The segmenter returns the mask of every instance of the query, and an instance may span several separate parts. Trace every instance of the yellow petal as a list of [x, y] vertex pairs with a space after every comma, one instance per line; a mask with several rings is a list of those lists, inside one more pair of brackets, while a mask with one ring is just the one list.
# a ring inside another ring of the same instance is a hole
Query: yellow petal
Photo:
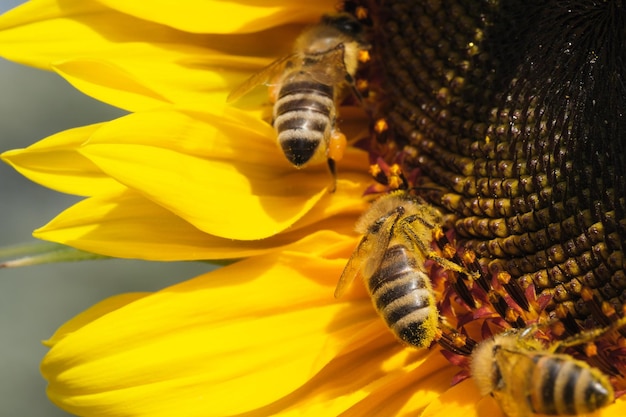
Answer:
[[105, 103], [130, 111], [138, 111], [157, 107], [171, 103], [166, 97], [161, 95], [156, 91], [148, 87], [133, 75], [116, 66], [103, 61], [89, 60], [69, 60], [52, 64], [55, 71], [80, 91]]
[[[329, 195], [326, 188], [332, 183], [325, 166], [311, 167], [298, 171], [288, 164], [276, 145], [273, 130], [268, 125], [237, 110], [226, 108], [223, 115], [193, 113], [194, 117], [179, 112], [169, 111], [144, 112], [127, 116], [112, 122], [92, 136], [88, 144], [81, 148], [81, 153], [112, 177], [174, 213], [204, 232], [221, 237], [244, 240], [265, 238], [285, 230], [293, 225], [320, 203], [311, 218], [304, 220], [305, 225], [344, 211], [353, 213], [363, 208], [360, 194], [367, 177], [359, 172], [340, 170], [342, 181], [336, 193]], [[365, 153], [355, 152], [348, 155], [342, 167], [367, 166]]]
[[67, 209], [46, 225], [34, 232], [34, 236], [40, 239], [56, 242], [91, 252], [115, 257], [167, 261], [177, 260], [228, 259], [245, 257], [275, 250], [317, 232], [339, 239], [348, 239], [354, 244], [352, 230], [356, 217], [341, 216], [276, 235], [264, 240], [240, 241], [212, 236], [199, 230], [172, 213], [135, 193], [128, 192], [121, 195], [95, 197], [84, 200]]
[[377, 358], [378, 365], [371, 366], [382, 374], [370, 383], [360, 388], [362, 398], [340, 415], [345, 416], [408, 416], [419, 415], [433, 401], [439, 397], [449, 388], [452, 377], [458, 370], [453, 368], [443, 357], [438, 349], [426, 350], [417, 350], [410, 348], [399, 349], [390, 348], [386, 354], [386, 358]]
[[[311, 395], [300, 396], [296, 414], [307, 416], [389, 416], [416, 415], [449, 384], [450, 366], [446, 367], [438, 351], [418, 350], [403, 347], [393, 338], [389, 339], [389, 331], [381, 327], [376, 331], [379, 340], [372, 340], [369, 345], [345, 355], [339, 355], [321, 372], [313, 380], [323, 386]], [[277, 415], [292, 415], [288, 413], [281, 413]], [[408, 402], [413, 406], [409, 411]]]
[[483, 400], [474, 383], [470, 380], [466, 380], [449, 389], [438, 398], [435, 399], [431, 402], [422, 415], [424, 417], [443, 417], [453, 415], [468, 417], [490, 416], [497, 417], [504, 417], [503, 413], [492, 398], [486, 398]]
[[58, 329], [53, 336], [44, 342], [46, 346], [51, 347], [58, 343], [61, 339], [79, 329], [85, 325], [113, 311], [150, 294], [151, 293], [127, 293], [114, 296], [109, 298], [104, 302], [99, 303], [80, 313]]
[[626, 411], [626, 399], [622, 396], [615, 401], [615, 403], [603, 409], [598, 413], [598, 417], [620, 417], [625, 415]]
[[68, 130], [51, 136], [25, 149], [14, 150], [3, 153], [0, 157], [27, 178], [46, 187], [65, 193], [85, 196], [97, 194], [121, 193], [126, 187], [105, 174], [93, 163], [77, 152], [78, 147], [105, 124], [95, 124], [87, 126]]
[[[201, 40], [189, 40], [188, 44], [130, 41], [97, 54], [86, 51], [81, 57], [56, 61], [51, 64], [55, 71], [83, 93], [114, 106], [136, 112], [175, 103], [203, 109], [215, 102], [224, 103], [229, 92], [252, 73], [271, 61], [275, 55], [267, 58], [254, 58], [244, 55], [234, 55], [240, 42], [217, 36], [203, 36]], [[280, 53], [280, 45], [289, 46], [284, 40], [288, 39], [292, 30], [283, 28], [259, 35], [267, 43], [274, 43], [275, 48], [267, 53]], [[231, 46], [228, 50], [208, 49], [209, 45], [221, 43]], [[257, 98], [256, 106], [267, 100], [267, 91], [260, 102]], [[253, 49], [255, 41], [250, 39], [247, 46]], [[192, 41], [202, 42], [202, 45], [192, 45]]]
[[316, 22], [321, 14], [335, 11], [336, 0], [325, 0], [313, 2], [296, 2], [288, 0], [283, 0], [260, 2], [248, 2], [221, 0], [187, 0], [183, 3], [172, 0], [156, 0], [151, 2], [150, 7], [146, 7], [140, 3], [118, 0], [102, 0], [103, 4], [134, 16], [171, 26], [186, 31], [202, 33], [242, 33], [258, 31], [274, 26], [297, 22]]
[[164, 26], [144, 21], [128, 16], [105, 7], [98, 2], [89, 0], [73, 0], [61, 2], [50, 0], [32, 0], [21, 5], [0, 16], [0, 54], [7, 59], [46, 69], [50, 69], [50, 63], [78, 56], [97, 56], [110, 49], [118, 43], [133, 41], [175, 41], [178, 36], [182, 41], [188, 35]]
[[[49, 381], [49, 396], [63, 408], [78, 415], [184, 416], [222, 416], [250, 412], [254, 415], [274, 415], [291, 410], [308, 399], [321, 396], [333, 402], [327, 393], [349, 395], [362, 383], [380, 378], [380, 373], [370, 372], [374, 359], [384, 360], [386, 346], [398, 346], [392, 337], [387, 335], [352, 351], [354, 361], [338, 352], [352, 352], [346, 345], [371, 322], [379, 322], [368, 299], [336, 302], [332, 296], [333, 288], [345, 260], [330, 261], [301, 251], [328, 247], [338, 242], [325, 238], [293, 248], [288, 252], [250, 259], [164, 290], [117, 309], [75, 330], [58, 341], [43, 361], [42, 372]], [[324, 390], [324, 384], [332, 384], [332, 391]], [[371, 362], [358, 359], [372, 358]]]
[[[86, 93], [102, 101], [124, 109], [135, 111], [164, 104], [165, 98], [141, 80], [141, 74], [112, 64], [119, 55], [130, 56], [140, 42], [186, 43], [185, 38], [190, 35], [159, 25], [142, 21], [112, 10], [92, 1], [72, 1], [60, 3], [48, 0], [34, 0], [0, 16], [0, 55], [10, 60], [50, 70], [56, 65], [58, 72]], [[73, 63], [70, 59], [78, 57], [87, 62]], [[135, 54], [133, 60], [137, 61], [142, 54]], [[153, 53], [146, 53], [146, 57], [154, 57]], [[110, 90], [116, 91], [119, 95], [111, 94]]]
[[[169, 103], [198, 103], [199, 108], [214, 100], [223, 100], [229, 91], [251, 73], [252, 68], [257, 68], [289, 50], [301, 27], [292, 26], [273, 27], [263, 32], [246, 35], [190, 34], [121, 13], [89, 0], [59, 2], [48, 0], [34, 0], [0, 16], [0, 57], [45, 69], [54, 69], [82, 92], [99, 100], [130, 111], [138, 111], [153, 108]], [[212, 12], [207, 15], [194, 15], [203, 20], [208, 16], [220, 15]], [[266, 58], [261, 61], [250, 60], [252, 56]], [[186, 20], [192, 15], [185, 14]]]

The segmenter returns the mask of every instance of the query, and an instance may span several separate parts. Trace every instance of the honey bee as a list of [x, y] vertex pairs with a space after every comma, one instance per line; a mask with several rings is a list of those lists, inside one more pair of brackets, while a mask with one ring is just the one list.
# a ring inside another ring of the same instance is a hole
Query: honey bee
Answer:
[[368, 49], [362, 26], [354, 17], [346, 13], [324, 15], [319, 23], [304, 31], [298, 38], [291, 54], [278, 60], [251, 77], [229, 95], [227, 101], [234, 101], [246, 94], [256, 86], [262, 84], [270, 84], [270, 99], [274, 103], [272, 123], [277, 133], [277, 139], [287, 159], [297, 168], [303, 167], [308, 163], [326, 159], [332, 176], [336, 177], [335, 162], [341, 158], [346, 145], [346, 139], [336, 126], [337, 103], [346, 96], [349, 88], [360, 98], [354, 84], [354, 78], [358, 65], [360, 52]]
[[424, 265], [425, 259], [432, 259], [447, 268], [459, 272], [465, 272], [459, 265], [439, 256], [431, 247], [433, 232], [441, 223], [441, 214], [431, 206], [404, 191], [395, 191], [378, 198], [357, 222], [356, 231], [364, 236], [351, 256], [340, 278], [335, 293], [335, 297], [340, 297], [360, 272], [363, 277], [375, 308], [386, 324], [398, 339], [417, 348], [427, 348], [436, 337], [439, 326], [439, 315], [432, 286]]
[[614, 392], [608, 377], [598, 370], [568, 354], [553, 352], [559, 343], [547, 350], [541, 341], [532, 336], [532, 327], [522, 331], [516, 330], [508, 331], [494, 336], [479, 343], [472, 353], [471, 371], [472, 376], [482, 395], [492, 394], [508, 417], [527, 417], [531, 412], [552, 415], [573, 415], [592, 412], [609, 404], [614, 401]]

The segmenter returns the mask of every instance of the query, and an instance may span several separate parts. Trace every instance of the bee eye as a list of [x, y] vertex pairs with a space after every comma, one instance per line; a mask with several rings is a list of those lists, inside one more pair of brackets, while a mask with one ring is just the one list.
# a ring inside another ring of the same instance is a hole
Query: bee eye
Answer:
[[360, 24], [356, 21], [352, 20], [345, 20], [347, 21], [341, 23], [340, 27], [339, 27], [341, 31], [347, 34], [352, 34], [352, 35], [360, 33], [362, 28]]
[[362, 31], [362, 27], [360, 23], [353, 17], [347, 14], [341, 14], [337, 15], [327, 15], [323, 16], [322, 21], [325, 23], [334, 27], [343, 33], [352, 36], [360, 34]]

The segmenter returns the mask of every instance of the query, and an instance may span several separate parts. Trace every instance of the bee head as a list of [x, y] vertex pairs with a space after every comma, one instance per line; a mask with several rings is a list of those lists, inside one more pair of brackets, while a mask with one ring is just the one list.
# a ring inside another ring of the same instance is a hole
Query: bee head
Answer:
[[359, 21], [353, 16], [347, 13], [339, 13], [337, 14], [328, 14], [322, 16], [321, 23], [337, 30], [346, 36], [356, 41], [361, 44], [366, 44], [363, 27]]
[[328, 25], [334, 27], [343, 33], [350, 36], [355, 36], [361, 33], [363, 29], [360, 23], [353, 16], [346, 13], [340, 13], [338, 14], [333, 14], [323, 15], [321, 21], [323, 24]]

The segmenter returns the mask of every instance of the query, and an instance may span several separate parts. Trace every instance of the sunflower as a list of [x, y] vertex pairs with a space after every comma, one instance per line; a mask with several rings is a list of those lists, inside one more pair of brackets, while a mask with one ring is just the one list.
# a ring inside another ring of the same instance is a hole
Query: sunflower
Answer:
[[[470, 379], [450, 387], [459, 371], [437, 349], [417, 350], [401, 345], [383, 325], [365, 291], [359, 286], [337, 301], [332, 295], [339, 276], [358, 240], [352, 226], [368, 205], [362, 195], [371, 183], [367, 153], [353, 146], [338, 165], [337, 187], [334, 193], [326, 166], [313, 166], [296, 171], [278, 150], [268, 118], [267, 93], [259, 90], [235, 105], [225, 104], [230, 91], [255, 72], [287, 52], [303, 27], [336, 8], [335, 0], [305, 3], [282, 0], [272, 2], [206, 1], [141, 3], [111, 0], [33, 0], [0, 17], [0, 54], [8, 59], [57, 73], [85, 94], [130, 112], [119, 119], [61, 132], [24, 149], [5, 152], [1, 158], [31, 180], [58, 191], [86, 197], [34, 232], [36, 237], [102, 255], [160, 261], [243, 259], [220, 269], [154, 293], [126, 294], [104, 300], [62, 326], [46, 343], [51, 348], [41, 366], [52, 402], [79, 416], [136, 416], [399, 415], [502, 415], [492, 398], [481, 398]], [[352, 142], [370, 134], [364, 112], [348, 106], [341, 111], [341, 128]], [[606, 415], [621, 412], [622, 401], [601, 411]]]

